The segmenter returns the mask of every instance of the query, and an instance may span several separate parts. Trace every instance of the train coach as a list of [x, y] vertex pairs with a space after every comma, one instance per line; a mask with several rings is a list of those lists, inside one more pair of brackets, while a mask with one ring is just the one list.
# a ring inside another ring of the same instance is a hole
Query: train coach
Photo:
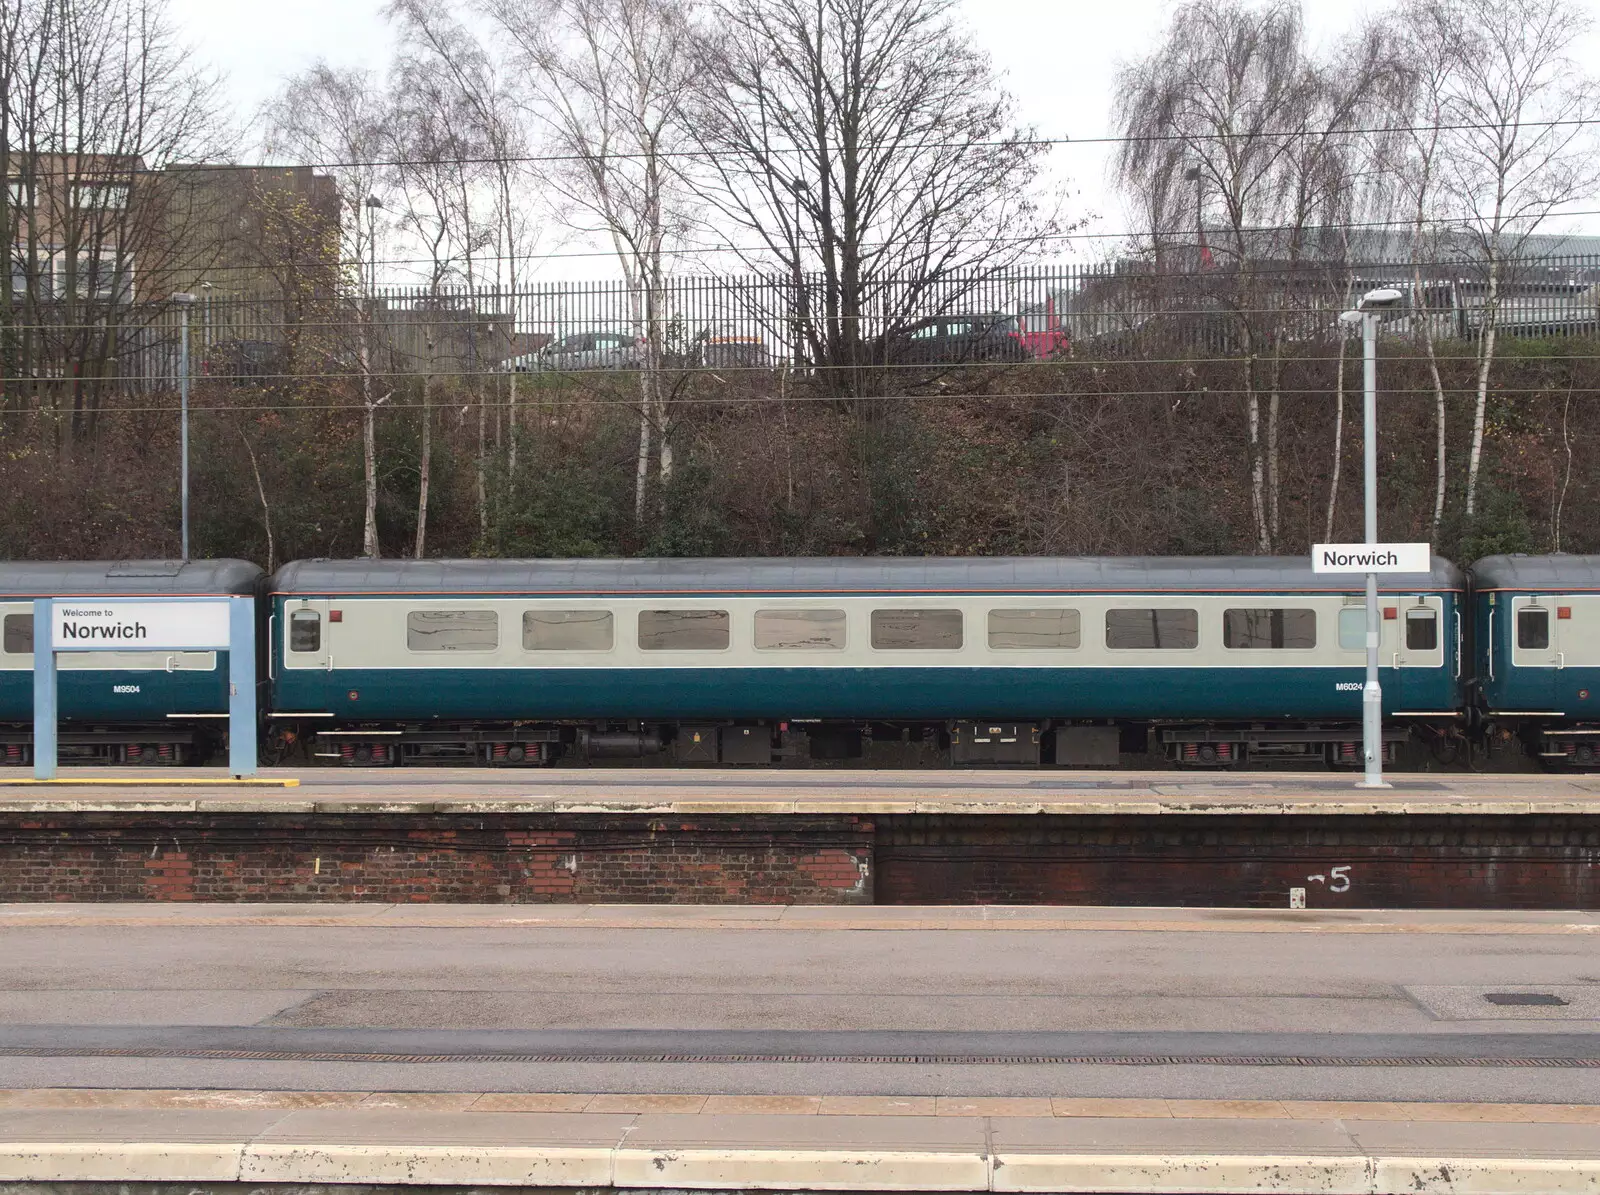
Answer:
[[[268, 583], [269, 739], [276, 754], [363, 765], [445, 762], [520, 765], [621, 756], [733, 763], [857, 759], [883, 740], [917, 745], [957, 764], [1107, 765], [1152, 741], [1179, 766], [1236, 766], [1258, 759], [1358, 767], [1365, 641], [1364, 600], [1348, 578], [1314, 575], [1305, 558], [967, 558], [495, 561], [303, 561], [284, 566]], [[1444, 759], [1459, 750], [1468, 717], [1462, 695], [1464, 577], [1451, 563], [1437, 559], [1431, 574], [1383, 578], [1382, 657], [1387, 753], [1406, 740], [1431, 743]]]
[[1600, 765], [1600, 556], [1541, 555], [1488, 557], [1473, 565], [1473, 620], [1476, 644], [1476, 686], [1486, 739], [1503, 744], [1516, 742], [1546, 764], [1588, 770]]
[[[73, 762], [173, 765], [202, 760], [214, 753], [224, 736], [229, 706], [229, 668], [227, 651], [115, 651], [62, 655], [57, 680], [60, 759]], [[260, 567], [242, 560], [70, 562], [0, 562], [0, 762], [17, 766], [32, 762], [33, 650], [42, 633], [34, 624], [34, 598], [47, 597], [88, 599], [257, 596], [264, 574]]]

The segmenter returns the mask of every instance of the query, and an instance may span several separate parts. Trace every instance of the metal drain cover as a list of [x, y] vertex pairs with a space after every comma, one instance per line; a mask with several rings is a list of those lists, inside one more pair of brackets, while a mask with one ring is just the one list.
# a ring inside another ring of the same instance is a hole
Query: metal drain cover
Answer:
[[1530, 992], [1490, 992], [1484, 994], [1484, 999], [1492, 1004], [1499, 1006], [1566, 1006], [1570, 1002], [1552, 993]]

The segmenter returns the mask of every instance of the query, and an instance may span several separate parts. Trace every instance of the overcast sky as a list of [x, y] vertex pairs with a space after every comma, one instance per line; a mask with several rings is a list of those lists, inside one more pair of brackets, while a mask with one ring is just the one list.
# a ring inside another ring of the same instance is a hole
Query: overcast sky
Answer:
[[[960, 0], [975, 38], [988, 50], [1019, 103], [1022, 118], [1048, 137], [1095, 138], [1109, 132], [1109, 99], [1116, 69], [1156, 45], [1176, 0]], [[226, 73], [230, 101], [241, 116], [251, 114], [289, 76], [322, 56], [336, 65], [384, 68], [392, 45], [389, 29], [379, 14], [382, 0], [171, 0], [172, 12], [200, 56]], [[1069, 216], [1091, 216], [1088, 232], [1121, 232], [1128, 218], [1105, 178], [1107, 146], [1088, 144], [1056, 148], [1053, 171], [1070, 184]], [[1313, 41], [1329, 41], [1392, 6], [1392, 0], [1304, 0], [1308, 30]], [[1600, 74], [1600, 35], [1592, 35], [1582, 48], [1584, 60]], [[598, 264], [592, 261], [555, 267], [549, 276], [581, 276]], [[1563, 230], [1600, 231], [1600, 218], [1565, 222]], [[1093, 256], [1097, 242], [1078, 242], [1074, 256]], [[1583, 1], [1600, 23], [1600, 0]]]

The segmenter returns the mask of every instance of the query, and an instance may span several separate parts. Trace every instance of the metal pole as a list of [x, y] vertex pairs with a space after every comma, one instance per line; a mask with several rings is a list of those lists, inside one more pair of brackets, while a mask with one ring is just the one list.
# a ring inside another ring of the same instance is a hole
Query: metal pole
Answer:
[[[1369, 572], [1366, 576], [1365, 608], [1366, 616], [1366, 676], [1363, 691], [1363, 738], [1365, 769], [1360, 787], [1373, 788], [1388, 787], [1382, 776], [1382, 694], [1377, 672], [1381, 624], [1378, 605], [1377, 573]], [[1364, 405], [1363, 409], [1365, 542], [1370, 550], [1377, 542], [1377, 494], [1376, 345], [1378, 314], [1372, 311], [1363, 311], [1362, 318], [1364, 365]]]
[[189, 305], [185, 303], [180, 306], [181, 322], [180, 383], [181, 429], [181, 559], [187, 562], [190, 558], [189, 509], [189, 394], [190, 378]]

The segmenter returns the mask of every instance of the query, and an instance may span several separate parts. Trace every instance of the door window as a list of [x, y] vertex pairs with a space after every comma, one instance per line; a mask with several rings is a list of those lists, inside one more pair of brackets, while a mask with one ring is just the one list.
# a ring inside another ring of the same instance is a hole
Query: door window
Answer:
[[1518, 611], [1516, 623], [1517, 646], [1522, 649], [1547, 650], [1550, 646], [1549, 609], [1536, 607], [1526, 607]]
[[321, 617], [317, 611], [302, 609], [291, 612], [289, 619], [289, 650], [294, 653], [317, 653], [321, 647]]
[[1438, 623], [1437, 614], [1434, 610], [1425, 608], [1415, 608], [1406, 611], [1405, 623], [1406, 647], [1407, 651], [1434, 651], [1438, 646]]

